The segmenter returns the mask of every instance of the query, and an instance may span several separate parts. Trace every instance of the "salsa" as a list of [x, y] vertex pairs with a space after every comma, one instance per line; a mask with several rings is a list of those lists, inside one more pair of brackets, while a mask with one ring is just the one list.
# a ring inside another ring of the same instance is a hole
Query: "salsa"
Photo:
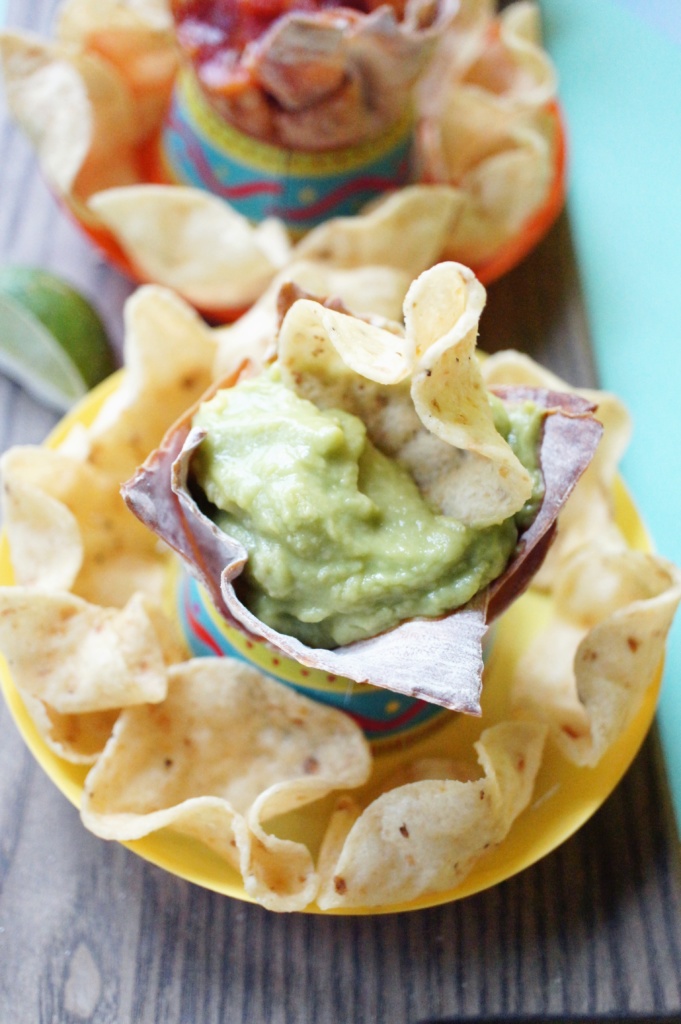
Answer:
[[[413, 88], [429, 64], [448, 20], [443, 0], [414, 0], [420, 9], [405, 21], [402, 0], [380, 3], [375, 0], [345, 0], [341, 5], [331, 0], [173, 0], [177, 42], [184, 56], [189, 120], [211, 125], [210, 139], [233, 149], [231, 132], [220, 132], [220, 121], [248, 137], [288, 150], [310, 153], [350, 148], [375, 139], [380, 143], [377, 153], [370, 153], [364, 163], [379, 157], [366, 172], [363, 165], [347, 170], [354, 190], [354, 178], [359, 178], [365, 191], [373, 182], [373, 193], [403, 182], [410, 172], [403, 137], [382, 139], [411, 112]], [[345, 187], [346, 167], [336, 167], [339, 191]], [[312, 179], [305, 192], [316, 190]], [[397, 169], [389, 163], [395, 157]]]
[[379, 0], [345, 0], [342, 4], [329, 0], [174, 0], [173, 9], [178, 40], [182, 49], [191, 60], [202, 78], [208, 73], [213, 87], [218, 88], [220, 76], [225, 87], [229, 85], [234, 70], [235, 56], [241, 54], [248, 44], [260, 38], [277, 19], [290, 12], [318, 12], [328, 10], [343, 10], [367, 13], [380, 6], [391, 6], [401, 16], [403, 6], [399, 0], [381, 4]]

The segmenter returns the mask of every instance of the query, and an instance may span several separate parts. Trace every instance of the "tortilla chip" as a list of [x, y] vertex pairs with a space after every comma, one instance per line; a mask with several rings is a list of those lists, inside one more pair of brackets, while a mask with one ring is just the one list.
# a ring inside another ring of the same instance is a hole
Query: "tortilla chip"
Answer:
[[0, 461], [0, 471], [2, 475], [2, 510], [5, 529], [9, 543], [14, 579], [17, 584], [47, 590], [71, 590], [83, 563], [83, 543], [77, 519], [65, 505], [35, 484], [22, 478], [21, 469], [15, 465], [22, 460], [21, 449], [14, 448], [5, 453]]
[[234, 373], [245, 361], [249, 362], [254, 372], [258, 372], [276, 353], [276, 339], [280, 322], [278, 299], [283, 286], [293, 283], [311, 294], [324, 295], [340, 300], [349, 311], [359, 315], [370, 315], [391, 320], [401, 320], [403, 302], [412, 278], [404, 271], [397, 268], [377, 265], [345, 269], [338, 269], [329, 264], [302, 260], [291, 264], [278, 274], [257, 302], [234, 323], [214, 329], [217, 351], [214, 372], [217, 379]]
[[565, 757], [577, 765], [593, 767], [629, 725], [653, 683], [663, 656], [666, 637], [681, 596], [681, 573], [669, 563], [649, 553], [621, 548], [607, 548], [595, 541], [582, 547], [562, 561], [555, 589], [553, 618], [520, 659], [512, 683], [512, 704], [517, 713], [547, 723], [552, 738]]
[[531, 493], [530, 476], [494, 427], [492, 413], [474, 353], [479, 319], [485, 300], [485, 292], [471, 273], [453, 264], [441, 264], [414, 281], [405, 303], [405, 320], [407, 335], [412, 335], [415, 351], [411, 391], [416, 411], [428, 430], [451, 446], [471, 454], [455, 473], [456, 483], [438, 484], [442, 510], [468, 524], [487, 525], [504, 520], [520, 508]]
[[92, 603], [120, 607], [139, 589], [157, 596], [164, 586], [165, 562], [154, 539], [131, 514], [119, 496], [117, 483], [93, 466], [57, 451], [26, 445], [8, 450], [1, 461], [7, 534], [16, 583], [44, 590], [69, 590]]
[[189, 301], [206, 310], [245, 307], [259, 297], [277, 271], [288, 259], [289, 247], [286, 232], [270, 220], [255, 227], [220, 198], [202, 190], [171, 185], [140, 185], [117, 189], [109, 188], [90, 197], [89, 206], [115, 236], [143, 280], [152, 281], [177, 291]]
[[333, 218], [310, 231], [293, 250], [293, 258], [328, 263], [337, 268], [344, 269], [375, 265], [389, 266], [406, 272], [413, 278], [437, 261], [460, 214], [463, 200], [456, 190], [446, 187], [414, 185], [392, 193], [357, 216]]
[[115, 68], [132, 96], [136, 118], [136, 141], [141, 142], [157, 131], [168, 105], [179, 63], [179, 56], [173, 33], [173, 21], [168, 3], [163, 0], [98, 0], [97, 4], [88, 0], [67, 0], [59, 7], [56, 25], [57, 39], [79, 52], [96, 54]]
[[507, 150], [489, 157], [479, 166], [474, 167], [460, 182], [459, 189], [467, 197], [460, 219], [442, 251], [441, 259], [454, 258], [479, 268], [509, 240], [520, 235], [536, 210], [541, 209], [546, 200], [555, 175], [554, 158], [551, 145], [540, 133], [519, 129], [509, 137]]
[[408, 375], [411, 367], [407, 357], [408, 340], [400, 333], [392, 332], [346, 313], [331, 309], [327, 305], [311, 299], [300, 299], [293, 304], [285, 316], [280, 329], [277, 347], [286, 382], [292, 388], [308, 372], [318, 379], [326, 377], [325, 364], [330, 363], [329, 378], [341, 373], [348, 380], [355, 381], [359, 376], [383, 385], [398, 383]]
[[117, 484], [126, 479], [160, 441], [165, 431], [210, 385], [216, 346], [211, 330], [190, 306], [174, 293], [156, 286], [146, 286], [137, 290], [127, 301], [124, 309], [125, 331], [124, 357], [126, 372], [118, 389], [104, 404], [88, 432], [88, 462], [110, 476]]
[[451, 890], [461, 883], [484, 852], [504, 839], [516, 817], [528, 806], [541, 759], [546, 730], [537, 724], [507, 722], [485, 729], [475, 747], [485, 776], [473, 782], [443, 779], [416, 781], [388, 791], [371, 803], [355, 821], [351, 807], [341, 805], [342, 822], [332, 821], [319, 859], [325, 869], [317, 902], [322, 909], [401, 904], [428, 894]]
[[28, 713], [38, 731], [48, 748], [59, 757], [72, 764], [89, 765], [94, 764], [106, 745], [119, 713], [118, 709], [98, 712], [70, 714], [61, 714], [39, 699], [24, 692], [21, 697]]
[[[360, 416], [377, 446], [407, 465], [424, 495], [439, 509], [469, 525], [484, 527], [502, 521], [520, 509], [531, 493], [531, 478], [495, 427], [488, 398], [474, 354], [479, 319], [485, 302], [485, 291], [470, 270], [452, 262], [438, 265], [420, 275], [409, 289], [404, 303], [405, 333], [403, 337], [311, 302], [297, 302], [287, 313], [280, 330], [278, 352], [284, 381], [296, 392], [324, 407], [341, 407]], [[395, 385], [411, 377], [411, 396], [385, 386]], [[390, 417], [389, 429], [373, 425], [376, 417]], [[397, 406], [403, 422], [398, 433], [394, 430]], [[433, 445], [430, 434], [446, 445]]]
[[146, 612], [143, 596], [135, 595], [122, 611], [88, 604], [73, 595], [45, 593], [23, 587], [0, 588], [0, 644], [18, 689], [43, 702], [62, 715], [107, 710], [140, 703], [162, 701], [166, 693], [166, 680], [163, 656], [154, 626]]
[[505, 350], [485, 357], [481, 365], [482, 376], [487, 386], [493, 388], [506, 385], [540, 387], [555, 391], [579, 394], [597, 407], [599, 420], [604, 424], [604, 437], [589, 468], [585, 473], [583, 481], [590, 482], [597, 477], [604, 488], [611, 490], [617, 475], [619, 463], [629, 443], [632, 428], [629, 414], [621, 400], [614, 394], [596, 389], [576, 388], [538, 363], [526, 354], [511, 350]]
[[316, 800], [337, 788], [360, 786], [370, 774], [371, 758], [361, 730], [345, 714], [312, 701], [278, 684], [243, 663], [228, 658], [192, 660], [169, 670], [169, 694], [163, 704], [133, 707], [121, 714], [108, 747], [86, 779], [82, 808], [83, 823], [92, 831], [105, 839], [135, 839], [168, 826], [202, 840], [241, 872], [247, 894], [272, 910], [301, 910], [315, 897], [318, 881], [311, 854], [302, 843], [265, 832], [262, 822]]
[[420, 129], [421, 148], [427, 179], [456, 187], [464, 198], [461, 216], [442, 249], [440, 258], [453, 258], [478, 267], [525, 226], [546, 201], [555, 175], [556, 150], [555, 123], [546, 111], [556, 94], [556, 72], [541, 46], [538, 11], [535, 4], [516, 3], [511, 5], [492, 23], [493, 12], [486, 3], [472, 3], [457, 20], [430, 67], [420, 91], [422, 114]]
[[0, 34], [0, 50], [10, 110], [35, 147], [44, 173], [51, 186], [61, 195], [85, 196], [94, 180], [100, 188], [128, 184], [139, 179], [134, 156], [137, 128], [133, 99], [115, 68], [93, 53], [74, 53], [64, 46], [43, 43], [39, 38], [26, 33], [7, 32]]
[[547, 147], [548, 141], [542, 133], [542, 124], [538, 114], [556, 95], [555, 72], [545, 53], [533, 44], [522, 43], [516, 35], [511, 48], [505, 46], [502, 37], [495, 43], [483, 44], [478, 51], [477, 59], [457, 82], [450, 82], [448, 94], [438, 99], [440, 142], [448, 180], [458, 185], [476, 172], [488, 172], [496, 157], [511, 154], [520, 146], [539, 150]]

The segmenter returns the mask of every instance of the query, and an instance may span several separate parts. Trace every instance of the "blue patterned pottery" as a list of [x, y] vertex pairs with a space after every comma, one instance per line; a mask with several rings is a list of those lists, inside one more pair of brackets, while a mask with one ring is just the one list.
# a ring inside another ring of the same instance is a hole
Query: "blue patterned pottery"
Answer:
[[407, 109], [401, 118], [379, 137], [348, 148], [311, 153], [285, 149], [250, 137], [221, 118], [206, 101], [193, 73], [187, 69], [179, 76], [161, 140], [161, 159], [166, 178], [175, 183], [198, 187], [224, 199], [238, 212], [255, 223], [270, 217], [280, 217], [294, 234], [300, 234], [330, 217], [352, 215], [373, 198], [414, 181], [413, 115]]

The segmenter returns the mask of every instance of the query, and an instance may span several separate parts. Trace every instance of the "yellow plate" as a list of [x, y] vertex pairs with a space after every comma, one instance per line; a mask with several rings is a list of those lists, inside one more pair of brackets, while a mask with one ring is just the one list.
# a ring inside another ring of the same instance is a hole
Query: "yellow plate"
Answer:
[[[661, 678], [661, 668], [648, 690], [640, 710], [624, 734], [611, 747], [595, 769], [578, 768], [564, 760], [552, 745], [547, 746], [530, 807], [517, 819], [504, 842], [481, 859], [466, 880], [456, 889], [385, 907], [329, 911], [324, 913], [361, 915], [404, 911], [438, 905], [468, 896], [506, 880], [550, 853], [579, 829], [609, 796], [628, 768], [644, 740], [654, 716]], [[386, 775], [393, 773], [408, 758], [441, 756], [470, 758], [472, 745], [483, 729], [508, 717], [506, 683], [515, 662], [551, 610], [550, 599], [534, 594], [526, 594], [499, 620], [494, 645], [485, 673], [482, 719], [452, 714], [450, 721], [403, 749], [377, 754], [374, 773], [365, 791], [370, 794]], [[216, 892], [250, 902], [239, 875], [200, 843], [166, 829], [143, 839], [123, 844], [140, 856], [171, 873]], [[87, 768], [63, 761], [50, 750], [33, 724], [14, 685], [6, 662], [0, 657], [0, 681], [8, 707], [27, 746], [48, 776], [72, 803], [78, 807]], [[93, 392], [60, 423], [45, 444], [55, 448], [73, 424], [89, 424], [105, 398], [118, 386], [121, 374], [116, 374]], [[288, 818], [285, 829], [317, 849], [332, 801], [319, 801]], [[616, 488], [617, 521], [632, 547], [650, 549], [648, 537], [635, 508], [621, 483]], [[14, 583], [7, 542], [4, 536], [0, 540], [0, 585]], [[308, 912], [321, 913], [314, 905]]]

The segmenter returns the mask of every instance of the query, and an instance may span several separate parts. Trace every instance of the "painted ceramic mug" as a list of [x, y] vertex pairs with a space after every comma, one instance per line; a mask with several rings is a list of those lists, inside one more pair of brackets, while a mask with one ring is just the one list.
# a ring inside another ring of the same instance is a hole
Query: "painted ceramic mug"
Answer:
[[293, 234], [301, 234], [330, 217], [354, 214], [370, 200], [414, 180], [413, 112], [406, 109], [401, 118], [378, 137], [350, 147], [313, 153], [284, 149], [248, 136], [220, 117], [207, 102], [192, 71], [186, 68], [178, 79], [161, 139], [161, 158], [165, 177], [172, 182], [201, 188], [226, 200], [236, 210], [255, 223], [274, 216], [284, 221]]
[[445, 722], [453, 713], [434, 704], [367, 684], [362, 684], [315, 669], [306, 667], [287, 657], [264, 641], [247, 636], [228, 624], [215, 608], [206, 591], [189, 573], [182, 571], [176, 582], [176, 606], [180, 625], [193, 656], [232, 656], [250, 663], [267, 675], [314, 699], [342, 710], [355, 719], [373, 746], [381, 748], [414, 739], [425, 731]]

